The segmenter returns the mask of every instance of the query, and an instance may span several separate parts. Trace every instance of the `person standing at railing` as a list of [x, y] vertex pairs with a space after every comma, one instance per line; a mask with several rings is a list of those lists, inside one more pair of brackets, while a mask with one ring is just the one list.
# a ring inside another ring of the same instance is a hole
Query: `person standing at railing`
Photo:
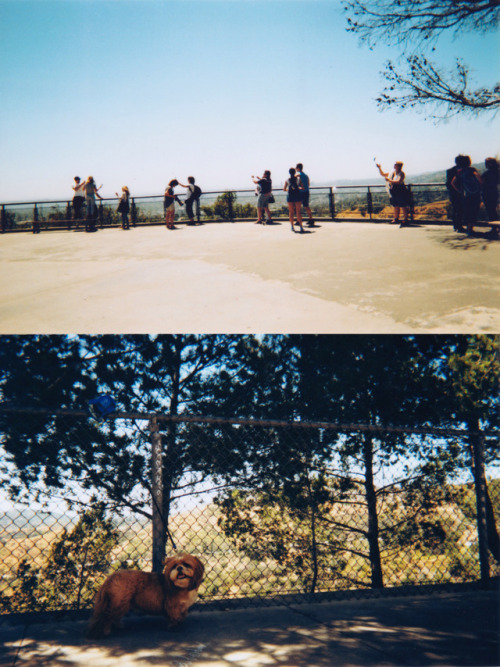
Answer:
[[302, 205], [306, 211], [308, 216], [308, 220], [307, 225], [311, 227], [314, 226], [314, 220], [312, 216], [312, 212], [309, 205], [309, 198], [310, 194], [309, 190], [310, 184], [310, 180], [308, 176], [303, 171], [303, 164], [299, 162], [296, 166], [296, 173], [300, 180], [301, 184], [301, 191]]
[[97, 208], [95, 199], [96, 195], [101, 201], [102, 199], [98, 191], [102, 186], [99, 188], [96, 187], [95, 182], [92, 176], [89, 176], [84, 186], [85, 192], [85, 197], [87, 213], [86, 231], [92, 232], [96, 230], [95, 222], [97, 217]]
[[[271, 172], [267, 169], [261, 179], [252, 175], [253, 183], [257, 185], [258, 189], [258, 198], [257, 205], [258, 219], [255, 224], [264, 224], [272, 222], [269, 206], [270, 200], [272, 196], [272, 187]], [[263, 219], [264, 212], [266, 216], [266, 220]]]
[[122, 216], [122, 230], [129, 230], [129, 217], [128, 217], [130, 209], [129, 200], [130, 194], [129, 190], [127, 186], [123, 186], [121, 196], [115, 192], [116, 196], [120, 198], [117, 210]]
[[284, 187], [284, 191], [287, 192], [287, 201], [289, 212], [289, 219], [292, 232], [295, 232], [294, 225], [294, 217], [297, 216], [297, 222], [300, 227], [300, 232], [303, 233], [302, 218], [301, 210], [302, 204], [301, 184], [299, 178], [296, 174], [295, 168], [289, 168], [289, 177], [285, 183]]
[[499, 174], [499, 166], [498, 161], [494, 158], [490, 157], [485, 160], [486, 171], [482, 175], [482, 197], [489, 221], [498, 221], [498, 196]]
[[85, 183], [82, 183], [80, 177], [76, 176], [74, 179], [75, 184], [72, 188], [74, 192], [72, 200], [73, 215], [73, 219], [76, 223], [76, 228], [78, 228], [79, 221], [83, 218], [82, 210], [85, 202]]
[[175, 193], [174, 189], [179, 183], [176, 179], [172, 179], [169, 183], [165, 191], [164, 196], [164, 204], [166, 227], [169, 229], [176, 229], [174, 224], [175, 212], [175, 202], [176, 200], [182, 207], [183, 203]]
[[399, 225], [402, 227], [408, 223], [410, 200], [410, 195], [405, 183], [405, 173], [402, 171], [403, 163], [397, 160], [394, 165], [394, 171], [390, 174], [383, 171], [380, 164], [376, 164], [380, 174], [387, 181], [389, 188], [390, 202], [393, 207], [394, 218], [391, 223], [400, 223], [400, 210], [403, 209], [403, 222]]
[[464, 231], [463, 226], [463, 197], [452, 185], [453, 179], [458, 175], [458, 167], [457, 165], [460, 160], [460, 156], [455, 157], [455, 166], [446, 171], [446, 186], [448, 193], [452, 211], [452, 219], [454, 230], [458, 232]]
[[452, 186], [461, 195], [463, 203], [463, 214], [468, 236], [472, 236], [474, 226], [477, 222], [481, 201], [481, 191], [482, 181], [480, 176], [476, 169], [471, 166], [471, 160], [469, 156], [457, 155], [457, 163], [458, 171], [452, 182]]
[[199, 200], [202, 193], [200, 188], [195, 185], [195, 178], [189, 175], [188, 180], [188, 184], [186, 185], [179, 183], [180, 186], [188, 189], [188, 197], [184, 200], [184, 204], [186, 208], [186, 213], [188, 217], [188, 225], [192, 226], [195, 225], [194, 215], [193, 208], [193, 204], [197, 205], [196, 206], [196, 214], [199, 219]]

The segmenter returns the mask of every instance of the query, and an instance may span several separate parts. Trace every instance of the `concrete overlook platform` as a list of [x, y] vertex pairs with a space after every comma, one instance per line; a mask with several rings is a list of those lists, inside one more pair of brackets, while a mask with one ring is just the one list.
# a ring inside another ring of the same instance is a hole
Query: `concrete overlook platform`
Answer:
[[85, 621], [52, 620], [46, 623], [12, 624], [0, 621], [0, 666], [5, 667], [203, 667], [282, 667], [429, 666], [500, 665], [499, 624], [500, 620], [498, 591], [469, 591], [464, 592], [405, 598], [391, 597], [227, 611], [192, 611], [182, 626], [172, 630], [166, 629], [164, 620], [158, 617], [126, 617], [123, 629], [107, 639], [89, 642], [84, 639]]
[[168, 231], [164, 226], [140, 227], [126, 231], [110, 227], [92, 234], [74, 230], [0, 235], [0, 275], [3, 287], [0, 297], [0, 333], [150, 333], [154, 332], [225, 333], [483, 333], [500, 331], [500, 291], [499, 286], [500, 242], [487, 237], [487, 228], [480, 228], [473, 239], [454, 232], [450, 226], [427, 225], [403, 228], [385, 223], [321, 222], [304, 234], [292, 234], [288, 221], [266, 226], [244, 223], [214, 223]]

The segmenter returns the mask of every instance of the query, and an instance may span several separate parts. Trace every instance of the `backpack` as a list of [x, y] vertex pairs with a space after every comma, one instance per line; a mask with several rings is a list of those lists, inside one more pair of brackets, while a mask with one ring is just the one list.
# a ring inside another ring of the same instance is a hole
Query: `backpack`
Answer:
[[195, 200], [199, 199], [202, 193], [202, 191], [200, 187], [196, 185], [194, 187], [193, 194], [194, 195], [192, 195]]
[[288, 188], [290, 193], [298, 193], [300, 192], [300, 188], [297, 179], [296, 175], [295, 177], [290, 177], [289, 182], [289, 186]]
[[464, 193], [466, 197], [477, 195], [480, 193], [480, 185], [475, 175], [475, 171], [470, 166], [461, 172], [460, 176], [460, 180]]

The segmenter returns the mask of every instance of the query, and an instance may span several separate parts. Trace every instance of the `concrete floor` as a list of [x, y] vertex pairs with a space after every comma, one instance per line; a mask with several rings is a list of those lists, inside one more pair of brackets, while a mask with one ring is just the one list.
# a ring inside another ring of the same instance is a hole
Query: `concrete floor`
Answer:
[[430, 226], [404, 228], [382, 223], [320, 223], [305, 234], [292, 234], [288, 222], [265, 226], [248, 223], [222, 223], [166, 230], [164, 226], [136, 228], [129, 231], [106, 229], [90, 235], [80, 231], [5, 234], [0, 237], [0, 333], [151, 333], [155, 332], [266, 333], [427, 333], [483, 333], [500, 331], [500, 308], [499, 279], [500, 243], [486, 237], [487, 227], [472, 239], [455, 233], [450, 227]]
[[13, 625], [0, 619], [0, 665], [7, 667], [201, 667], [304, 667], [361, 666], [400, 667], [406, 665], [427, 666], [500, 665], [499, 624], [500, 620], [498, 591], [471, 591], [457, 593], [426, 596], [355, 600], [220, 612], [192, 611], [182, 626], [174, 630], [167, 631], [163, 619], [155, 617], [127, 617], [122, 630], [106, 640], [87, 642], [84, 638], [85, 621], [53, 621], [43, 624], [38, 623]]

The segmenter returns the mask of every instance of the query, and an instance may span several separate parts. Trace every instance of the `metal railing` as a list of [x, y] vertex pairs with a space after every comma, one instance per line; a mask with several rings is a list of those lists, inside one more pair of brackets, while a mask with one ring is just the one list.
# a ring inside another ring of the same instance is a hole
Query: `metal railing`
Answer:
[[[197, 554], [206, 564], [206, 577], [200, 592], [202, 603], [278, 604], [285, 595], [309, 600], [343, 591], [381, 590], [396, 587], [438, 586], [479, 581], [500, 574], [500, 564], [488, 551], [488, 536], [477, 508], [490, 505], [488, 522], [500, 519], [500, 484], [497, 460], [485, 465], [479, 454], [469, 468], [450, 468], [449, 445], [468, 450], [468, 433], [459, 430], [383, 428], [371, 425], [272, 421], [119, 413], [97, 422], [85, 412], [35, 410], [10, 408], [1, 410], [4, 437], [25, 438], [32, 424], [37, 429], [42, 418], [61, 434], [60, 451], [68, 451], [76, 445], [82, 456], [59, 492], [33, 480], [26, 495], [1, 498], [0, 576], [0, 613], [88, 608], [95, 592], [109, 572], [120, 567], [159, 570], [164, 553], [177, 549]], [[109, 470], [109, 455], [113, 448], [134, 458], [137, 477], [130, 481], [130, 468]], [[422, 438], [421, 458], [386, 444], [396, 434], [407, 437], [415, 453], [415, 438]], [[91, 443], [103, 437], [107, 453], [90, 454]], [[5, 458], [1, 470], [4, 483], [11, 472]], [[352, 447], [355, 432], [359, 437], [359, 447]], [[488, 485], [478, 482], [480, 470]], [[442, 456], [448, 467], [437, 465]], [[347, 447], [343, 436], [351, 436]], [[81, 480], [74, 472], [81, 468]]]
[[[36, 232], [58, 229], [86, 230], [95, 226], [102, 229], [121, 225], [121, 216], [117, 211], [118, 198], [109, 198], [98, 201], [95, 220], [88, 220], [85, 213], [81, 219], [75, 221], [72, 202], [67, 200], [31, 201], [0, 204], [0, 229], [2, 233], [16, 231], [30, 231]], [[392, 219], [392, 211], [385, 185], [381, 184], [365, 185], [314, 186], [310, 191], [310, 206], [315, 220], [342, 222], [347, 221], [363, 221], [380, 222]], [[254, 190], [221, 190], [202, 193], [196, 221], [203, 223], [212, 222], [231, 222], [256, 220], [256, 199]], [[419, 223], [451, 223], [451, 210], [445, 183], [427, 183], [423, 184], [408, 184], [410, 195], [410, 220]], [[135, 226], [164, 224], [163, 195], [131, 196], [130, 225]], [[274, 219], [288, 219], [288, 212], [285, 193], [280, 189], [274, 189], [275, 203], [270, 206]], [[176, 222], [187, 222], [187, 218], [183, 207], [176, 205]], [[479, 221], [487, 219], [482, 212]]]

